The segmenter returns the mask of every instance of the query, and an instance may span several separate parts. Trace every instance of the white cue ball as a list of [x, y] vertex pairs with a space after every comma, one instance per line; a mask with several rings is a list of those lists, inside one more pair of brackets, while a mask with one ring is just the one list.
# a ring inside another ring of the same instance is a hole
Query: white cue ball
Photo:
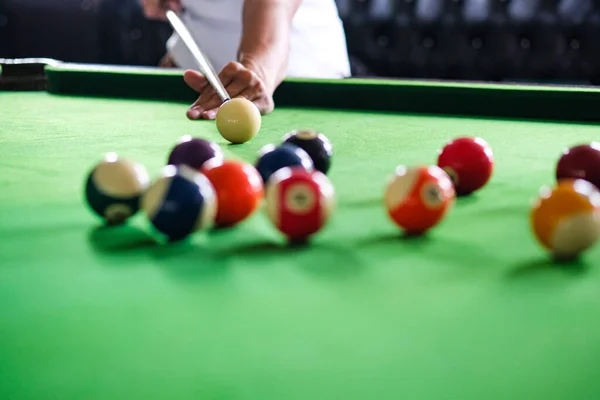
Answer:
[[221, 105], [217, 112], [216, 121], [217, 128], [222, 137], [232, 143], [239, 144], [244, 143], [254, 138], [260, 129], [261, 125], [261, 115], [259, 110], [254, 103], [244, 98], [235, 98], [227, 101]]

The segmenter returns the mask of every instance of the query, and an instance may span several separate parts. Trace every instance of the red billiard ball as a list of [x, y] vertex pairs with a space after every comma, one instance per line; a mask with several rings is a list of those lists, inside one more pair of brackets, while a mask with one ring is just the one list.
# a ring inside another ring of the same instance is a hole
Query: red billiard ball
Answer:
[[591, 183], [600, 190], [600, 143], [596, 142], [578, 145], [564, 150], [557, 164], [556, 171], [556, 177], [557, 181], [564, 179], [582, 179]]
[[335, 191], [332, 184], [325, 174], [319, 171], [310, 171], [297, 167], [286, 167], [275, 172], [270, 179], [265, 191], [266, 209], [268, 217], [275, 227], [292, 241], [304, 241], [322, 229], [329, 219], [335, 206]]
[[256, 169], [252, 165], [242, 161], [232, 160], [226, 160], [224, 161], [214, 158], [205, 163], [201, 169], [201, 171], [208, 179], [212, 184], [216, 193], [217, 201], [217, 211], [214, 224], [218, 227], [230, 227], [235, 225], [250, 217], [258, 208], [263, 197], [263, 183], [260, 175]]
[[410, 235], [419, 235], [424, 233], [441, 222], [454, 204], [455, 194], [453, 183], [447, 174], [440, 168], [436, 166], [430, 166], [406, 167], [401, 165], [396, 168], [394, 175], [387, 186], [384, 197], [385, 205], [388, 215], [394, 223]]
[[453, 140], [446, 144], [440, 151], [438, 156], [437, 165], [445, 171], [451, 178], [455, 187], [456, 194], [459, 196], [464, 196], [472, 193], [482, 188], [490, 180], [494, 166], [494, 159], [493, 152], [489, 144], [481, 138], [477, 137], [461, 137]]

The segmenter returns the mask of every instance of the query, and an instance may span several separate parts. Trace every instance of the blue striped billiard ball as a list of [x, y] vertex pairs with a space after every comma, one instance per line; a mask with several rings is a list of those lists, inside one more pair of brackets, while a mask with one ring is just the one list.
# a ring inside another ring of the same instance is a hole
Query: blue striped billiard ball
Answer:
[[144, 165], [120, 158], [116, 153], [108, 153], [102, 161], [95, 165], [87, 177], [85, 184], [85, 198], [89, 207], [109, 225], [116, 225], [121, 224], [138, 212], [141, 196], [150, 184], [150, 177]]
[[163, 234], [171, 241], [181, 240], [197, 231], [206, 230], [214, 225], [217, 208], [217, 203], [215, 190], [206, 176], [186, 165], [177, 166], [169, 165], [163, 168], [161, 176], [153, 182], [143, 195], [141, 202], [141, 206], [145, 214], [156, 230]]
[[282, 144], [278, 146], [269, 144], [262, 147], [259, 151], [258, 157], [255, 166], [262, 178], [264, 184], [267, 184], [271, 175], [280, 169], [286, 167], [300, 167], [310, 172], [314, 170], [314, 164], [307, 152], [295, 145], [291, 144]]

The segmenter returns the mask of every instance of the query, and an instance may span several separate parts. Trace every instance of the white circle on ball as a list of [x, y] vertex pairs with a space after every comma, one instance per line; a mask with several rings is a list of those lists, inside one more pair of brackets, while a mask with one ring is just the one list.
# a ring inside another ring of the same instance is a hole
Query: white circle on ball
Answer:
[[443, 194], [439, 187], [435, 183], [427, 182], [422, 186], [421, 191], [421, 198], [426, 207], [431, 209], [435, 209], [441, 207], [444, 203]]
[[302, 183], [295, 183], [289, 187], [286, 191], [284, 199], [286, 209], [297, 214], [306, 214], [313, 211], [318, 201], [317, 195], [310, 184]]

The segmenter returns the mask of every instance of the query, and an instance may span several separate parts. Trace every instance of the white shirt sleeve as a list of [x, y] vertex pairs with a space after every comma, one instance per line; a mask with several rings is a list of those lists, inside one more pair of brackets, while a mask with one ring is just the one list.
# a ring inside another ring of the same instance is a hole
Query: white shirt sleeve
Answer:
[[[304, 0], [296, 14], [293, 22], [288, 73], [288, 77], [333, 78], [342, 78], [350, 76], [350, 68], [343, 26], [338, 14], [335, 0]], [[244, 0], [182, 0], [187, 11], [181, 17], [202, 50], [213, 65], [216, 71], [220, 71], [228, 62], [235, 61], [242, 31], [242, 20], [241, 15]], [[167, 44], [168, 51], [180, 68], [197, 70], [198, 66], [177, 34], [173, 34]]]

